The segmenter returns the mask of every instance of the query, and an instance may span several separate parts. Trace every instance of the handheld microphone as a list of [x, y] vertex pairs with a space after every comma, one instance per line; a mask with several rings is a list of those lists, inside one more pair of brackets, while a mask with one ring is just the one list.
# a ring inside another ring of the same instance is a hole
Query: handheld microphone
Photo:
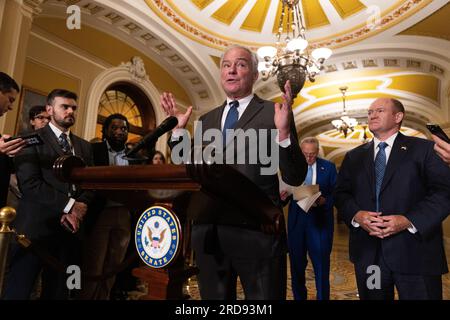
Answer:
[[131, 157], [144, 147], [144, 146], [149, 145], [156, 140], [165, 133], [175, 128], [178, 123], [178, 119], [174, 116], [171, 116], [167, 118], [153, 131], [144, 136], [138, 143], [125, 153], [125, 157]]

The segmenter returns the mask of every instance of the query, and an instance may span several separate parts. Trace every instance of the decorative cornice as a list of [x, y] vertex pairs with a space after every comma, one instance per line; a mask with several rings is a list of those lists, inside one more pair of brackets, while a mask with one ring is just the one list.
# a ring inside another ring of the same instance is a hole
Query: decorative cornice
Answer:
[[[182, 12], [178, 12], [178, 8], [173, 8], [168, 5], [162, 0], [144, 0], [150, 8], [154, 12], [169, 25], [181, 33], [202, 44], [219, 49], [223, 49], [232, 44], [240, 43], [247, 46], [255, 50], [261, 46], [269, 44], [263, 43], [248, 42], [237, 39], [228, 38], [204, 27], [193, 21], [183, 16]], [[322, 47], [336, 48], [348, 45], [355, 42], [377, 34], [399, 23], [430, 3], [433, 0], [409, 0], [381, 16], [380, 21], [376, 28], [369, 28], [366, 22], [343, 33], [331, 35], [324, 39], [310, 39], [311, 49]]]
[[23, 0], [23, 8], [26, 13], [31, 17], [38, 15], [42, 12], [41, 4], [42, 5], [44, 1], [45, 0]]
[[138, 82], [142, 82], [148, 80], [149, 80], [149, 78], [146, 72], [144, 62], [142, 58], [138, 56], [133, 56], [130, 61], [125, 63], [123, 61], [120, 65], [120, 66], [126, 67], [129, 72], [130, 72], [132, 79]]

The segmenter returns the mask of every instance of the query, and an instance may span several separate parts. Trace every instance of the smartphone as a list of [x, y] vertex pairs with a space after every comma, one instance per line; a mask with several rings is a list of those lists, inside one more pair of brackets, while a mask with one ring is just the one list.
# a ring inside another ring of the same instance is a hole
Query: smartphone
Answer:
[[435, 124], [426, 124], [427, 129], [434, 135], [435, 135], [441, 139], [448, 143], [450, 143], [450, 139], [445, 133], [439, 125]]
[[36, 133], [34, 133], [27, 135], [23, 136], [11, 137], [7, 139], [5, 139], [5, 143], [6, 142], [20, 138], [21, 138], [26, 141], [26, 146], [25, 144], [24, 148], [36, 145], [40, 145], [44, 144], [44, 142], [40, 136], [40, 135]]

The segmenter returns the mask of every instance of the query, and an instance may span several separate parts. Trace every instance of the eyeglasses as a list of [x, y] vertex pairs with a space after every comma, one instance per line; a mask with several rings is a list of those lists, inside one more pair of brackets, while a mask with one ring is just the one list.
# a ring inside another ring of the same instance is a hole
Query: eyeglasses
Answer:
[[35, 115], [34, 119], [44, 120], [45, 119], [49, 121], [51, 121], [51, 117], [47, 117], [40, 115], [36, 116]]

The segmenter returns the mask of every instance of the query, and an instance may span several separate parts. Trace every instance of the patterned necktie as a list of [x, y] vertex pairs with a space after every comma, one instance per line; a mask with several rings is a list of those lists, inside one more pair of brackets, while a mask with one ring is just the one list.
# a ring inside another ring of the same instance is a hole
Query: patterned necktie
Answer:
[[380, 142], [378, 145], [379, 150], [376, 156], [375, 161], [375, 170], [376, 192], [376, 211], [378, 212], [380, 208], [379, 201], [379, 199], [380, 191], [384, 175], [386, 167], [386, 156], [385, 149], [388, 145], [388, 144], [384, 142]]
[[306, 177], [304, 182], [306, 186], [307, 185], [312, 185], [312, 180], [313, 170], [311, 165], [309, 165], [308, 168]]
[[59, 139], [59, 143], [62, 149], [63, 153], [67, 155], [72, 154], [72, 149], [68, 141], [68, 139], [67, 134], [63, 133], [60, 134], [58, 141]]
[[229, 102], [230, 108], [226, 117], [223, 129], [223, 138], [224, 144], [225, 146], [228, 142], [230, 134], [227, 134], [226, 130], [229, 129], [233, 129], [238, 120], [239, 114], [239, 113], [237, 109], [239, 106], [239, 102], [236, 100]]

